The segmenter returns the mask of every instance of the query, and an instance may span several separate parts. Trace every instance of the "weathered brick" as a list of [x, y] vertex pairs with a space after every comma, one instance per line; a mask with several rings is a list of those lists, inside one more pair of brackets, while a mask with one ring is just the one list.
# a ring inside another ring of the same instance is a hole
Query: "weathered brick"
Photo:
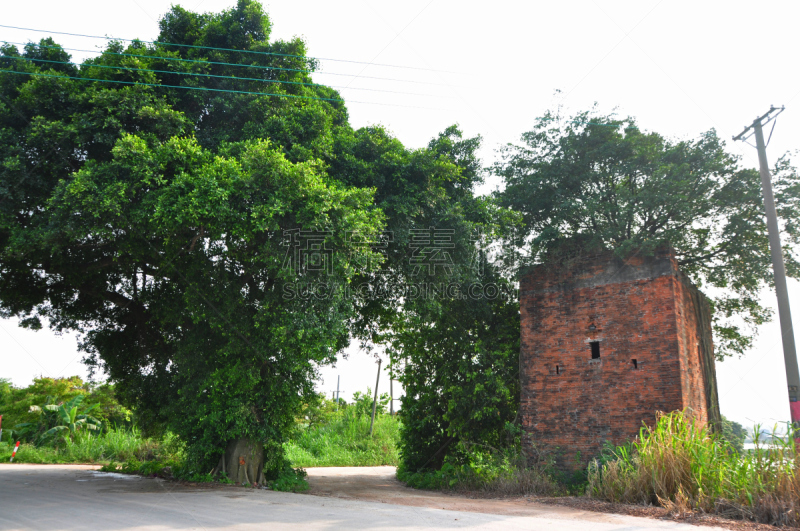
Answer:
[[[521, 348], [520, 367], [521, 389], [521, 418], [524, 431], [523, 448], [530, 457], [536, 450], [555, 451], [558, 465], [565, 470], [584, 466], [600, 452], [605, 441], [620, 444], [635, 437], [644, 423], [652, 426], [657, 411], [688, 410], [702, 425], [719, 419], [709, 307], [706, 299], [679, 270], [671, 251], [663, 250], [650, 257], [636, 256], [623, 261], [608, 253], [600, 253], [575, 259], [562, 266], [542, 265], [533, 270], [521, 280]], [[599, 343], [600, 357], [592, 360], [592, 342]]]

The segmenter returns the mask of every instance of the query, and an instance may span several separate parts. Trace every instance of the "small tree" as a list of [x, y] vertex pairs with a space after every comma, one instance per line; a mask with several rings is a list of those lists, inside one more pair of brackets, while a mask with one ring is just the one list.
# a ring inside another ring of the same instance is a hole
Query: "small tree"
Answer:
[[79, 412], [79, 407], [83, 401], [85, 395], [78, 395], [68, 402], [57, 405], [51, 403], [42, 407], [46, 410], [56, 412], [59, 424], [49, 429], [42, 436], [42, 440], [58, 435], [64, 438], [68, 437], [72, 437], [79, 431], [83, 429], [91, 431], [98, 431], [102, 428], [99, 420], [89, 414], [98, 406], [96, 405], [92, 406]]

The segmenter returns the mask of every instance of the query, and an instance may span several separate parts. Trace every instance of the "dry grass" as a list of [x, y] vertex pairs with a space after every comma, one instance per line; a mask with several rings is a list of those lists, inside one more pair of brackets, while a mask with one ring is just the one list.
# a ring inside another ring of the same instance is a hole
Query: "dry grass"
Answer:
[[776, 525], [800, 526], [800, 462], [790, 441], [773, 438], [769, 444], [762, 444], [757, 437], [755, 450], [739, 454], [728, 444], [712, 436], [703, 428], [698, 428], [686, 415], [677, 412], [667, 415], [660, 415], [654, 428], [643, 428], [638, 439], [629, 446], [616, 448], [608, 460], [590, 465], [588, 490], [591, 496], [613, 502], [661, 505], [675, 515], [696, 511]]

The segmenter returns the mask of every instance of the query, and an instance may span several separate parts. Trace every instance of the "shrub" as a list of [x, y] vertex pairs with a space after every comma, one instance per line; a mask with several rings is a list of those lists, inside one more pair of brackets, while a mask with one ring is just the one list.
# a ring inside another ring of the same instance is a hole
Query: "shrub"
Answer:
[[564, 488], [554, 481], [551, 464], [543, 461], [528, 466], [519, 448], [496, 449], [470, 443], [459, 443], [452, 453], [446, 457], [441, 468], [435, 471], [428, 470], [410, 471], [401, 466], [397, 475], [400, 480], [415, 488], [463, 491], [474, 491], [478, 490], [502, 496], [519, 495], [556, 495], [564, 492]]
[[274, 480], [268, 481], [267, 486], [273, 490], [285, 492], [300, 492], [308, 490], [309, 486], [306, 480], [307, 474], [302, 468], [293, 468], [287, 464], [278, 474]]

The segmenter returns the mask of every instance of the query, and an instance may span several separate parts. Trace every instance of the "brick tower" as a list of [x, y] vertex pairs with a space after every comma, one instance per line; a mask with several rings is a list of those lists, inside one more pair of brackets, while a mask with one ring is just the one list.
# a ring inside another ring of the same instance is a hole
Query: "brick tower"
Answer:
[[561, 262], [560, 266], [544, 265], [536, 267], [522, 279], [520, 288], [521, 316], [521, 416], [524, 433], [523, 448], [531, 456], [534, 448], [555, 451], [560, 469], [573, 469], [584, 466], [601, 451], [604, 441], [619, 444], [636, 437], [643, 422], [652, 425], [657, 411], [689, 410], [700, 423], [717, 423], [719, 416], [709, 306], [705, 296], [679, 271], [672, 251], [662, 250], [649, 257], [635, 257], [622, 261], [606, 251]]

